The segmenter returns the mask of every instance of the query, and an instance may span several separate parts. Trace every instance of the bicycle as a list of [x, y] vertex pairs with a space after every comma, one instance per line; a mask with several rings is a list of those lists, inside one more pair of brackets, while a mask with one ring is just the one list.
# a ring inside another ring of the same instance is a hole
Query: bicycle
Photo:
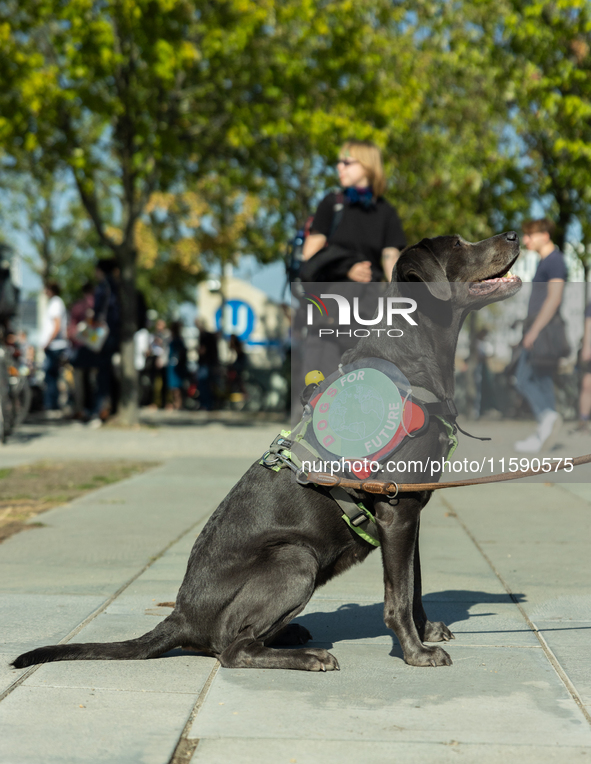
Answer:
[[261, 383], [253, 377], [249, 370], [243, 370], [241, 374], [231, 367], [227, 367], [225, 377], [225, 388], [223, 396], [224, 401], [229, 409], [235, 411], [244, 411], [250, 413], [256, 413], [263, 409], [265, 395], [265, 391]]
[[4, 343], [0, 336], [0, 443], [6, 443], [8, 437], [22, 424], [29, 412], [32, 398], [32, 393], [28, 378], [29, 369], [20, 363], [20, 351], [14, 343]]

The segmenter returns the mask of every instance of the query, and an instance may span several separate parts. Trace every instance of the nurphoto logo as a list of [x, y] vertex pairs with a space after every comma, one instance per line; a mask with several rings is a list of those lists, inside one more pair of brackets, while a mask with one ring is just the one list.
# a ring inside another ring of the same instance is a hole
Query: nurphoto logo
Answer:
[[[372, 318], [364, 318], [360, 315], [359, 298], [354, 296], [352, 303], [343, 295], [331, 293], [323, 293], [319, 296], [305, 292], [305, 296], [308, 301], [306, 321], [308, 326], [314, 326], [315, 307], [322, 319], [328, 317], [329, 313], [325, 300], [334, 300], [338, 308], [338, 318], [337, 322], [339, 326], [349, 326], [353, 323], [361, 327], [376, 326], [385, 322], [388, 327], [392, 327], [394, 316], [401, 316], [410, 326], [416, 326], [417, 322], [410, 315], [417, 310], [417, 302], [411, 298], [393, 297], [377, 297], [377, 308]], [[384, 333], [392, 337], [400, 337], [403, 333], [401, 329], [387, 329], [382, 327], [373, 329], [357, 328], [352, 332], [354, 337], [367, 337], [373, 332], [379, 336]], [[336, 329], [320, 328], [319, 336], [335, 334], [339, 336], [345, 333]], [[351, 337], [351, 330], [346, 334]]]

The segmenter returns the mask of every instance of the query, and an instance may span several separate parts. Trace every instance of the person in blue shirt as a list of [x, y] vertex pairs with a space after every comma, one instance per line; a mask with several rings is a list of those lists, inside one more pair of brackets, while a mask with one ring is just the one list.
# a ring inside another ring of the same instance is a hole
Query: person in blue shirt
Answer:
[[532, 288], [522, 342], [523, 349], [516, 369], [516, 384], [518, 389], [528, 402], [538, 423], [537, 431], [527, 438], [514, 444], [514, 449], [519, 452], [530, 453], [539, 453], [542, 448], [552, 438], [562, 425], [562, 418], [556, 410], [553, 376], [555, 369], [535, 367], [530, 360], [530, 351], [542, 331], [560, 310], [567, 274], [564, 256], [552, 240], [555, 228], [554, 222], [547, 219], [529, 220], [523, 224], [523, 243], [526, 248], [536, 252], [540, 259], [532, 283]]

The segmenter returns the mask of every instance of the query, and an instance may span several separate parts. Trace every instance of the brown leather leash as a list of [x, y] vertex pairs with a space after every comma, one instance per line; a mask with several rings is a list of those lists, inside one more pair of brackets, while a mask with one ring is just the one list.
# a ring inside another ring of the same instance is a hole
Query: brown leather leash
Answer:
[[572, 465], [573, 467], [591, 463], [591, 454], [571, 458], [568, 456], [568, 462], [564, 464], [560, 463], [549, 471], [542, 468], [508, 472], [473, 479], [443, 482], [419, 483], [403, 483], [387, 482], [371, 480], [367, 481], [342, 478], [328, 473], [316, 472], [309, 472], [306, 476], [306, 482], [328, 487], [338, 487], [349, 488], [374, 494], [386, 494], [391, 498], [403, 493], [478, 485], [519, 479], [542, 474], [549, 475]]

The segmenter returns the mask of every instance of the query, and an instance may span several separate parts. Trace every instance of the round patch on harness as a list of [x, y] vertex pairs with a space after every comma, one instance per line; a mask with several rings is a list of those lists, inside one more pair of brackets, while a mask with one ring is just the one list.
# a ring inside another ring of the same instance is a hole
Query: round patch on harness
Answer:
[[428, 423], [428, 418], [421, 406], [412, 402], [410, 384], [397, 367], [381, 359], [362, 359], [342, 368], [319, 385], [318, 392], [310, 401], [313, 413], [306, 437], [324, 459], [344, 459], [349, 471], [359, 477], [367, 478], [372, 472], [368, 464], [382, 461], [398, 448], [409, 433], [420, 433]]
[[401, 422], [403, 403], [399, 390], [391, 379], [377, 369], [365, 368], [352, 371], [336, 380], [323, 393], [314, 408], [312, 427], [317, 440], [331, 453], [338, 457], [355, 458], [363, 458], [378, 451], [389, 442], [396, 432]]

